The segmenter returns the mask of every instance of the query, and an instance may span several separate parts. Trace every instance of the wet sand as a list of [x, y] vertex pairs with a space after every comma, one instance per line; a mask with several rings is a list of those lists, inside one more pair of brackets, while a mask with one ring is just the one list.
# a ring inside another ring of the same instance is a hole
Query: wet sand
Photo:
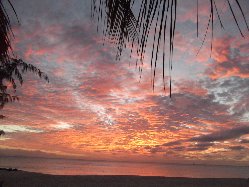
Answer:
[[12, 171], [0, 170], [0, 187], [117, 187], [179, 187], [249, 187], [249, 179], [217, 179], [185, 178], [175, 178], [159, 177], [125, 176], [73, 176], [51, 175], [35, 173], [20, 171]]

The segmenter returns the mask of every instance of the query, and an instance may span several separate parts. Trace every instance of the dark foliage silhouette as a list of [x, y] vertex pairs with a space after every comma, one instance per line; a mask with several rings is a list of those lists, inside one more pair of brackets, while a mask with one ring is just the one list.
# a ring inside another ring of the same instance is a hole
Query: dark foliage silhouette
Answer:
[[12, 102], [13, 101], [18, 100], [18, 97], [14, 95], [11, 95], [7, 92], [8, 88], [5, 84], [4, 86], [4, 80], [10, 82], [12, 86], [13, 89], [16, 90], [16, 86], [17, 84], [16, 79], [22, 86], [23, 82], [23, 73], [28, 72], [32, 72], [39, 76], [40, 78], [44, 78], [46, 81], [50, 81], [49, 80], [46, 74], [44, 74], [41, 70], [34, 66], [30, 64], [28, 64], [20, 59], [17, 59], [11, 58], [9, 62], [5, 63], [3, 63], [0, 67], [0, 97], [0, 108], [3, 108], [4, 104], [8, 102]]
[[[131, 0], [92, 0], [92, 16], [97, 18], [99, 24], [104, 24], [103, 34], [115, 44], [117, 45], [118, 50], [117, 57], [120, 57], [123, 50], [129, 42], [132, 44], [131, 51], [136, 49], [136, 53], [138, 57], [138, 61], [135, 63], [139, 65], [140, 78], [141, 76], [144, 58], [150, 33], [153, 32], [153, 43], [150, 63], [151, 67], [152, 83], [153, 90], [154, 90], [156, 71], [159, 53], [163, 55], [162, 64], [163, 68], [162, 75], [165, 91], [165, 79], [166, 57], [165, 59], [166, 50], [169, 49], [168, 65], [169, 73], [169, 80], [170, 98], [171, 96], [172, 78], [171, 74], [173, 63], [174, 42], [176, 26], [178, 1], [176, 0], [143, 0], [139, 1]], [[214, 31], [214, 16], [217, 15], [221, 28], [224, 29], [220, 14], [221, 10], [217, 6], [217, 0], [209, 0], [209, 18], [201, 45], [197, 53], [197, 56], [206, 40], [207, 35], [211, 26], [211, 52], [212, 54]], [[248, 30], [249, 29], [243, 9], [239, 0], [225, 0], [232, 14], [233, 18], [242, 37], [245, 37], [238, 22], [238, 18], [234, 12], [234, 7], [238, 8]], [[199, 8], [201, 1], [196, 0], [197, 12], [196, 16], [197, 20], [197, 37], [199, 37]], [[140, 7], [139, 13], [137, 17], [134, 16], [133, 9], [135, 3], [138, 3]], [[160, 45], [163, 48], [160, 52]]]
[[[116, 57], [119, 59], [123, 49], [126, 45], [126, 41], [134, 41], [138, 36], [137, 29], [137, 22], [135, 17], [130, 7], [130, 1], [124, 0], [114, 0], [110, 1], [100, 1], [97, 8], [96, 0], [92, 6], [92, 17], [96, 16], [99, 24], [103, 21], [104, 21], [107, 27], [106, 29], [103, 29], [103, 34], [105, 37], [109, 37], [110, 40], [117, 45], [118, 52]], [[98, 14], [94, 13], [98, 12]]]
[[4, 135], [6, 133], [2, 130], [0, 130], [0, 136]]
[[[27, 72], [31, 72], [48, 81], [49, 81], [48, 77], [41, 70], [34, 66], [25, 62], [21, 59], [17, 59], [14, 55], [11, 46], [11, 40], [14, 36], [11, 27], [10, 21], [6, 10], [3, 4], [2, 0], [0, 0], [0, 111], [4, 107], [6, 103], [15, 101], [20, 99], [14, 94], [16, 91], [17, 83], [23, 84], [23, 74]], [[18, 20], [17, 15], [13, 6], [9, 0], [5, 1], [10, 5], [15, 14]], [[0, 135], [4, 135], [4, 131], [0, 130]], [[6, 116], [0, 115], [0, 119], [2, 119]], [[12, 86], [14, 92], [10, 92]], [[10, 83], [11, 86], [6, 86]]]
[[[6, 10], [1, 0], [0, 3], [0, 108], [4, 107], [5, 103], [14, 101], [18, 100], [18, 97], [14, 95], [11, 95], [8, 91], [10, 88], [5, 85], [8, 83], [10, 83], [15, 92], [18, 81], [22, 86], [23, 82], [23, 74], [27, 72], [31, 72], [48, 81], [48, 79], [47, 75], [42, 72], [41, 70], [34, 66], [23, 61], [23, 60], [15, 58], [11, 47], [11, 38], [15, 36], [14, 35], [12, 31], [9, 18]], [[17, 17], [17, 15], [13, 6], [9, 0], [6, 2], [8, 2]]]

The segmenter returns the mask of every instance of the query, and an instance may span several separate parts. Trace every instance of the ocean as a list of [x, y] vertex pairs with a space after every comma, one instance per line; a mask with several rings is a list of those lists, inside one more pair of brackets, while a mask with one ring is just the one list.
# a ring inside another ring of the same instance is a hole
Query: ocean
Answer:
[[228, 166], [202, 165], [187, 165], [173, 164], [151, 163], [118, 162], [100, 161], [90, 161], [78, 160], [62, 159], [40, 158], [14, 157], [0, 157], [0, 168], [15, 168], [26, 171], [57, 175], [128, 175], [151, 176], [180, 177], [203, 178], [249, 178], [249, 166]]

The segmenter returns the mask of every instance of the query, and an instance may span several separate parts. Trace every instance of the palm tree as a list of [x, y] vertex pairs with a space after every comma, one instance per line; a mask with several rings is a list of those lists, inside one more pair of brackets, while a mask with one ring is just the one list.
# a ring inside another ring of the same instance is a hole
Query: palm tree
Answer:
[[0, 130], [0, 136], [5, 135], [5, 132], [2, 130]]
[[[163, 46], [162, 54], [163, 60], [162, 58], [164, 90], [165, 88], [165, 70], [166, 64], [165, 60], [166, 40], [166, 36], [169, 35], [169, 59], [168, 64], [170, 81], [169, 79], [170, 95], [171, 97], [171, 74], [173, 63], [174, 40], [177, 17], [177, 0], [137, 0], [139, 1], [131, 0], [92, 0], [92, 17], [96, 17], [99, 23], [104, 23], [103, 34], [116, 44], [118, 49], [117, 58], [119, 59], [122, 52], [130, 41], [132, 45], [132, 50], [134, 50], [136, 45], [136, 51], [139, 62], [139, 72], [142, 73], [143, 62], [149, 35], [151, 31], [155, 31], [153, 38], [153, 44], [151, 54], [151, 59], [150, 63], [152, 72], [152, 85], [154, 90], [155, 77], [157, 64], [159, 53], [159, 46]], [[216, 5], [216, 0], [209, 0], [209, 18], [203, 40], [199, 50], [197, 54], [198, 54], [206, 39], [208, 32], [211, 26], [211, 53], [213, 45], [212, 42], [213, 41], [214, 23], [214, 15], [216, 14], [220, 23], [221, 28], [224, 28], [220, 15], [220, 11]], [[234, 4], [231, 4], [230, 0], [225, 0], [233, 16], [233, 18], [242, 37], [245, 37], [238, 23], [238, 19], [235, 14], [233, 6], [237, 6], [248, 30], [249, 28], [241, 4], [238, 0], [234, 0]], [[199, 0], [195, 0], [197, 8], [196, 19], [197, 17], [197, 37], [199, 37], [199, 13], [198, 9], [199, 5]], [[140, 7], [139, 13], [137, 17], [134, 16], [133, 9], [134, 3], [138, 3]], [[156, 24], [152, 24], [154, 19]]]
[[[46, 80], [47, 81], [49, 81], [48, 76], [41, 71], [41, 70], [34, 66], [23, 61], [23, 60], [15, 58], [11, 47], [11, 43], [10, 39], [14, 36], [11, 27], [9, 18], [7, 13], [2, 2], [2, 0], [0, 0], [0, 110], [4, 107], [6, 103], [18, 100], [18, 96], [14, 95], [13, 95], [8, 92], [10, 88], [9, 89], [6, 85], [7, 82], [11, 83], [13, 90], [14, 88], [14, 94], [16, 90], [17, 81], [18, 82], [22, 85], [23, 81], [23, 74], [27, 72], [31, 72]], [[10, 4], [17, 18], [18, 19], [17, 15], [13, 6], [9, 0], [7, 2]], [[0, 130], [0, 136], [4, 135], [6, 133], [2, 130]], [[0, 115], [0, 119], [2, 119], [6, 116]]]
[[[48, 81], [48, 76], [41, 71], [41, 70], [34, 66], [23, 61], [23, 60], [15, 58], [12, 51], [10, 39], [14, 36], [11, 27], [9, 18], [2, 2], [2, 0], [0, 0], [0, 109], [4, 107], [5, 103], [15, 101], [19, 99], [16, 95], [11, 95], [8, 91], [9, 88], [6, 86], [6, 82], [10, 82], [14, 91], [16, 90], [17, 80], [22, 86], [23, 80], [23, 74], [27, 72], [31, 72]], [[18, 19], [17, 15], [13, 6], [9, 0], [7, 2], [10, 4], [17, 18]]]

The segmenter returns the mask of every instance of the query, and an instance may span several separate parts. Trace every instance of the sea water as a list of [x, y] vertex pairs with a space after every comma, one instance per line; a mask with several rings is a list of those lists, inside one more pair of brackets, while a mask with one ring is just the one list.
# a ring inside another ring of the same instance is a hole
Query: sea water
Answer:
[[249, 166], [238, 166], [204, 165], [193, 165], [152, 163], [119, 162], [101, 161], [92, 161], [78, 160], [62, 159], [40, 158], [16, 157], [0, 157], [0, 168], [15, 168], [26, 171], [57, 175], [128, 175], [151, 176], [180, 177], [205, 178], [249, 178]]

